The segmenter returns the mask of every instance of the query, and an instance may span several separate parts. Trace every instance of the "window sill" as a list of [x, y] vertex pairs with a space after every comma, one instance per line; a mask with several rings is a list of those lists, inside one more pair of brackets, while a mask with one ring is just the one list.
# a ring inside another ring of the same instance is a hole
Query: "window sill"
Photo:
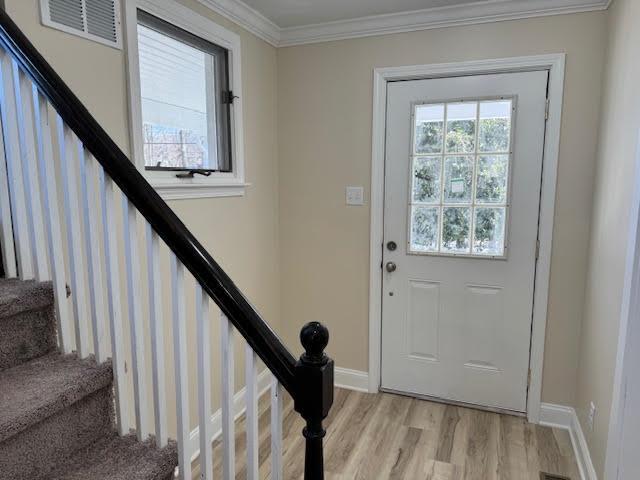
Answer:
[[251, 184], [240, 182], [219, 183], [205, 182], [190, 182], [187, 180], [182, 180], [178, 182], [170, 181], [151, 181], [150, 183], [164, 200], [174, 200], [221, 197], [240, 197], [245, 195], [245, 189]]

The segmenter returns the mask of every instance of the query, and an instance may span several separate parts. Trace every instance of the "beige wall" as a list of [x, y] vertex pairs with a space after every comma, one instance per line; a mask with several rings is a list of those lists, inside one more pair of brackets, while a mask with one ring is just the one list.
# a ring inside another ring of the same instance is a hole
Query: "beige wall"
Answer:
[[573, 405], [578, 357], [578, 334], [581, 323], [598, 121], [601, 76], [606, 38], [606, 13], [598, 12], [423, 31], [278, 49], [280, 187], [280, 240], [282, 312], [289, 346], [297, 348], [296, 332], [305, 321], [314, 320], [326, 322], [332, 335], [329, 351], [338, 366], [367, 371], [368, 367], [368, 315], [369, 207], [345, 207], [344, 190], [346, 185], [364, 185], [368, 195], [370, 183], [372, 97], [372, 70], [376, 67], [448, 62], [561, 52], [568, 53], [556, 206], [543, 389], [543, 401]]
[[[629, 219], [629, 205], [632, 194], [636, 149], [640, 127], [640, 94], [638, 90], [640, 83], [640, 3], [636, 0], [615, 0], [610, 8], [608, 23], [609, 31], [602, 105], [602, 119], [594, 191], [594, 201], [588, 276], [586, 289], [578, 374], [576, 405], [589, 446], [593, 461], [599, 477], [603, 475], [614, 375]], [[597, 410], [593, 432], [588, 430], [585, 420], [591, 400], [596, 406]]]

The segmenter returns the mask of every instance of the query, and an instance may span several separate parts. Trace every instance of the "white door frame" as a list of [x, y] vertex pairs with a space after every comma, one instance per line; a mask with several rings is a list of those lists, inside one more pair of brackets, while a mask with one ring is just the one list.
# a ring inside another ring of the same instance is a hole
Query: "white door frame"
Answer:
[[605, 480], [611, 480], [624, 479], [625, 462], [637, 461], [635, 459], [625, 458], [624, 449], [622, 445], [625, 421], [625, 416], [633, 412], [637, 415], [638, 405], [627, 404], [628, 382], [638, 382], [638, 376], [631, 374], [636, 372], [635, 360], [631, 358], [633, 348], [637, 349], [640, 345], [640, 261], [640, 131], [636, 154], [633, 193], [629, 221], [629, 227], [619, 331], [615, 374], [614, 374], [613, 397], [610, 419], [605, 468]]
[[382, 275], [384, 212], [384, 179], [387, 85], [389, 81], [438, 78], [478, 74], [508, 73], [537, 70], [549, 70], [549, 113], [545, 133], [545, 138], [538, 238], [540, 246], [536, 269], [530, 361], [531, 377], [527, 401], [527, 417], [530, 422], [537, 423], [539, 419], [541, 399], [544, 350], [552, 240], [557, 170], [558, 163], [565, 66], [565, 53], [452, 63], [380, 68], [374, 69], [373, 94], [372, 157], [370, 243], [369, 328], [369, 392], [377, 392], [380, 387], [381, 354], [382, 290]]

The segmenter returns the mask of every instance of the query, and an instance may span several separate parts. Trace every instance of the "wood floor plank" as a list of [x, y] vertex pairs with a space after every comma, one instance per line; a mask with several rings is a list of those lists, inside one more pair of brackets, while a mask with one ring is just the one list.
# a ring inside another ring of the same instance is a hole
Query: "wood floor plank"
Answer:
[[382, 397], [375, 395], [371, 395], [357, 392], [353, 392], [357, 400], [355, 407], [351, 413], [351, 415], [340, 418], [341, 423], [338, 423], [338, 416], [332, 425], [335, 431], [340, 431], [340, 435], [332, 435], [327, 438], [325, 449], [326, 455], [326, 462], [327, 468], [336, 473], [342, 473], [345, 467], [348, 463], [349, 458], [357, 443], [360, 439], [369, 422], [374, 418], [373, 414]]
[[388, 470], [392, 468], [389, 452], [391, 448], [399, 442], [403, 431], [402, 419], [408, 410], [411, 400], [397, 396], [384, 396], [381, 400], [373, 420], [366, 430], [357, 450], [353, 452], [346, 471], [352, 474], [355, 479], [364, 480], [380, 474], [384, 469]]
[[497, 476], [499, 480], [521, 479], [528, 479], [527, 459], [524, 441], [524, 428], [525, 420], [521, 418], [507, 415], [500, 415], [500, 435], [498, 445], [498, 449]]
[[467, 435], [467, 443], [465, 459], [465, 478], [468, 480], [493, 480], [489, 471], [489, 460], [491, 444], [489, 435], [491, 426], [491, 414], [487, 412], [474, 412], [474, 414], [469, 416], [469, 427]]
[[461, 419], [458, 406], [447, 405], [443, 413], [443, 417], [440, 423], [440, 426], [438, 442], [438, 447], [435, 458], [438, 462], [451, 463], [455, 434]]
[[[523, 418], [431, 402], [388, 393], [372, 394], [336, 389], [334, 406], [326, 422], [327, 434], [325, 438], [325, 480], [539, 480], [540, 470], [580, 480], [569, 434], [564, 431], [530, 424]], [[303, 477], [305, 441], [301, 433], [305, 423], [294, 410], [291, 397], [285, 396], [283, 410], [283, 460], [285, 480], [299, 480]], [[270, 480], [270, 460], [269, 403], [267, 394], [259, 402], [259, 445], [260, 479]], [[236, 422], [236, 480], [246, 479], [246, 454], [245, 421], [242, 415]], [[218, 439], [214, 443], [214, 478], [221, 478], [221, 445]]]

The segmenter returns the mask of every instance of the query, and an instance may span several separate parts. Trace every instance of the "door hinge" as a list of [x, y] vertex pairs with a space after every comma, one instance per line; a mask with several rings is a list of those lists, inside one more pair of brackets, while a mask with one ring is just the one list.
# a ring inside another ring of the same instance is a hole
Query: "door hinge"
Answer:
[[546, 99], [545, 108], [545, 120], [548, 120], [549, 118], [550, 100], [549, 98]]
[[540, 251], [540, 241], [538, 240], [536, 240], [535, 249], [535, 259], [537, 260], [539, 259]]

